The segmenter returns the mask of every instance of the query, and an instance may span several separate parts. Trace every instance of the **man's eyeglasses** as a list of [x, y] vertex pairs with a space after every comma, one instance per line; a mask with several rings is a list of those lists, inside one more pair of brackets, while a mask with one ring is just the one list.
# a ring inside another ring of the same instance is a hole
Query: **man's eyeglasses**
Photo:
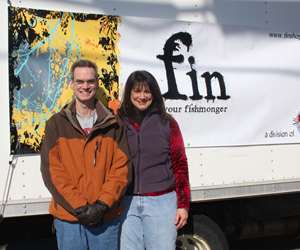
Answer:
[[78, 79], [74, 81], [76, 82], [75, 83], [78, 85], [83, 85], [85, 82], [89, 85], [93, 85], [97, 84], [97, 79], [82, 80]]

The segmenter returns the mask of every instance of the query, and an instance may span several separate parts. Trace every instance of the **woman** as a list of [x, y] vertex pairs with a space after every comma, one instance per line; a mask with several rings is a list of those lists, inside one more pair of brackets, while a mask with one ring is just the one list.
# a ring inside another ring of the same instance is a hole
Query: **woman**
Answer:
[[162, 96], [156, 79], [148, 71], [135, 71], [128, 77], [125, 88], [123, 100], [119, 111], [119, 115], [126, 125], [127, 129], [127, 135], [133, 168], [133, 180], [127, 191], [124, 201], [126, 209], [124, 215], [121, 234], [121, 250], [148, 250], [152, 249], [159, 250], [175, 250], [177, 231], [187, 223], [190, 195], [187, 161], [183, 141], [180, 130], [176, 121], [166, 112]]

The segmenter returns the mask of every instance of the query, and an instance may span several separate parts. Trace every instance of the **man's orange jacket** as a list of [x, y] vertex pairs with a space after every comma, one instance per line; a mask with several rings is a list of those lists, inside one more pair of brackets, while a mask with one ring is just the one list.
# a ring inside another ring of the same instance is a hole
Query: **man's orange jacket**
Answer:
[[41, 170], [43, 179], [46, 186], [52, 195], [52, 199], [49, 210], [53, 216], [62, 220], [71, 221], [77, 221], [74, 209], [87, 204], [93, 204], [95, 201], [100, 200], [107, 204], [110, 208], [105, 217], [107, 219], [117, 216], [120, 212], [118, 205], [121, 197], [124, 193], [128, 180], [128, 158], [126, 137], [124, 127], [119, 124], [114, 116], [99, 102], [96, 103], [97, 120], [91, 132], [87, 136], [81, 128], [76, 118], [75, 101], [67, 105], [58, 113], [52, 116], [46, 123], [45, 135], [41, 152]]

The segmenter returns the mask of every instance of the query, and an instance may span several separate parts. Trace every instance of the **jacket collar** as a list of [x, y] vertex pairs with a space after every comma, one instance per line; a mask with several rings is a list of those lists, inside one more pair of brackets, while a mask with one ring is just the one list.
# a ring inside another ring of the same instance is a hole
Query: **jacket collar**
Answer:
[[[97, 114], [97, 120], [94, 126], [93, 131], [98, 129], [102, 129], [110, 126], [115, 123], [117, 123], [117, 119], [115, 117], [99, 100], [95, 100], [96, 103], [95, 106]], [[76, 118], [76, 107], [75, 103], [76, 101], [74, 98], [70, 103], [64, 106], [60, 113], [67, 118], [70, 123], [76, 128], [81, 131], [82, 131], [78, 122]]]

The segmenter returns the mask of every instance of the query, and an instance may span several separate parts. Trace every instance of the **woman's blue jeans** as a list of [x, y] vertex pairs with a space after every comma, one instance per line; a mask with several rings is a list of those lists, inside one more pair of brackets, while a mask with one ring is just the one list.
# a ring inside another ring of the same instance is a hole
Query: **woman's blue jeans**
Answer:
[[174, 250], [176, 242], [177, 232], [175, 224], [175, 220], [177, 207], [177, 200], [175, 191], [159, 196], [125, 196], [123, 202], [126, 209], [122, 217], [121, 236], [120, 243], [121, 241], [121, 250]]
[[118, 218], [103, 224], [96, 227], [86, 227], [78, 223], [71, 223], [57, 219], [54, 220], [54, 225], [56, 230], [56, 234], [57, 242], [59, 250], [119, 250], [119, 239], [120, 219]]

